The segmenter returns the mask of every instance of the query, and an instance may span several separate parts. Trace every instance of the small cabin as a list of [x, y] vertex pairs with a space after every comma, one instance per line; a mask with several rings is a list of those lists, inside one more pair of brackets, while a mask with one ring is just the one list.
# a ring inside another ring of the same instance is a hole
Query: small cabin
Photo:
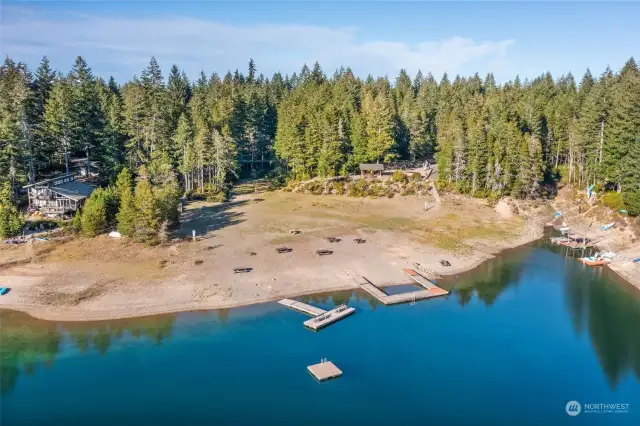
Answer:
[[384, 169], [384, 165], [382, 164], [369, 164], [361, 163], [360, 166], [361, 175], [364, 176], [364, 172], [369, 172], [373, 173], [378, 171], [381, 176]]
[[92, 186], [75, 180], [75, 174], [66, 174], [57, 177], [41, 181], [28, 185], [24, 186], [28, 193], [29, 207], [29, 211], [37, 210], [46, 215], [62, 215], [66, 213], [74, 213], [90, 195], [95, 188]]

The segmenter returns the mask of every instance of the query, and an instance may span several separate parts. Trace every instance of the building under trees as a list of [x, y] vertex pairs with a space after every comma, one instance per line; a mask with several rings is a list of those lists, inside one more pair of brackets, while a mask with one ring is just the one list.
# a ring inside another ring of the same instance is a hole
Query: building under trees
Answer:
[[92, 186], [82, 182], [76, 181], [74, 174], [65, 174], [53, 178], [44, 180], [25, 186], [28, 198], [28, 207], [29, 211], [38, 211], [43, 214], [49, 216], [61, 216], [67, 214], [74, 214], [91, 194], [95, 188]]

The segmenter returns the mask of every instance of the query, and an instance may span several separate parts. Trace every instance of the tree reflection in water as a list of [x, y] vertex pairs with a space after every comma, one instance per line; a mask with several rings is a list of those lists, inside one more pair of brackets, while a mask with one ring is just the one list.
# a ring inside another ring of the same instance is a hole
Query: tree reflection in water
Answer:
[[[587, 268], [570, 258], [550, 256], [543, 243], [510, 251], [484, 264], [472, 271], [438, 281], [438, 285], [450, 291], [463, 308], [476, 299], [487, 306], [493, 305], [507, 289], [519, 284], [527, 274], [527, 268], [539, 268], [540, 264], [529, 260], [538, 256], [531, 251], [539, 247], [546, 266], [553, 269], [553, 276], [558, 278], [557, 286], [563, 286], [565, 309], [572, 323], [575, 334], [587, 334], [612, 389], [627, 375], [634, 374], [640, 381], [640, 293], [635, 289], [627, 291], [612, 272], [605, 269]], [[36, 320], [22, 313], [6, 311], [0, 313], [0, 394], [10, 392], [15, 386], [21, 374], [27, 376], [52, 366], [59, 352], [65, 347], [74, 347], [82, 353], [106, 354], [122, 338], [134, 338], [160, 345], [172, 336], [177, 315], [169, 315], [91, 323], [55, 323]], [[362, 291], [348, 291], [302, 296], [303, 301], [326, 308], [344, 303], [358, 305], [365, 300], [373, 311], [381, 303]], [[215, 312], [221, 325], [227, 324], [230, 310], [226, 309]], [[250, 318], [255, 318], [256, 312], [263, 312], [264, 308], [246, 309]]]
[[575, 331], [580, 334], [587, 332], [600, 364], [608, 379], [610, 385], [613, 389], [626, 374], [635, 374], [640, 381], [640, 295], [636, 289], [630, 289], [628, 284], [622, 282], [608, 269], [592, 269], [576, 263], [571, 265], [565, 269], [564, 286], [565, 300]]
[[74, 345], [82, 354], [94, 350], [101, 355], [106, 354], [112, 343], [126, 335], [160, 344], [171, 336], [176, 315], [170, 315], [90, 323], [65, 323], [61, 324], [35, 319], [25, 314], [11, 311], [0, 311], [0, 393], [3, 394], [11, 391], [15, 386], [20, 374], [31, 375], [36, 373], [42, 366], [46, 368], [52, 366], [64, 343]]

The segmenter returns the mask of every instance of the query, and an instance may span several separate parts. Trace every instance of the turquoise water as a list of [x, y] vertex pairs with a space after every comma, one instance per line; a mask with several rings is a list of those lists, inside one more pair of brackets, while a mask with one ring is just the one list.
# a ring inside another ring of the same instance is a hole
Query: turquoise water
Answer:
[[[431, 425], [436, 424], [459, 425], [640, 425], [640, 293], [619, 281], [607, 270], [586, 268], [560, 250], [537, 244], [514, 250], [470, 272], [440, 283], [454, 290], [448, 297], [386, 308], [356, 291], [309, 297], [304, 299], [327, 308], [344, 301], [357, 308], [356, 314], [315, 334], [301, 324], [308, 317], [273, 303], [235, 309], [86, 324], [40, 322], [18, 313], [1, 313], [0, 418], [1, 425], [163, 425], [168, 424], [229, 425]], [[571, 400], [587, 403], [629, 403], [627, 414], [580, 413], [576, 418], [567, 416], [564, 405]], [[318, 384], [308, 374], [305, 367], [326, 357], [345, 372], [340, 379]]]

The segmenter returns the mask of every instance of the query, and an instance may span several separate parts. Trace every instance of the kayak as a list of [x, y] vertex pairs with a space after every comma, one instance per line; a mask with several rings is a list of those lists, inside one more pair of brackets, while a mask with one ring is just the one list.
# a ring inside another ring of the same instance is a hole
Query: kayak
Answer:
[[603, 231], [605, 231], [611, 228], [615, 225], [615, 222], [610, 223], [605, 225], [603, 225], [599, 228]]

